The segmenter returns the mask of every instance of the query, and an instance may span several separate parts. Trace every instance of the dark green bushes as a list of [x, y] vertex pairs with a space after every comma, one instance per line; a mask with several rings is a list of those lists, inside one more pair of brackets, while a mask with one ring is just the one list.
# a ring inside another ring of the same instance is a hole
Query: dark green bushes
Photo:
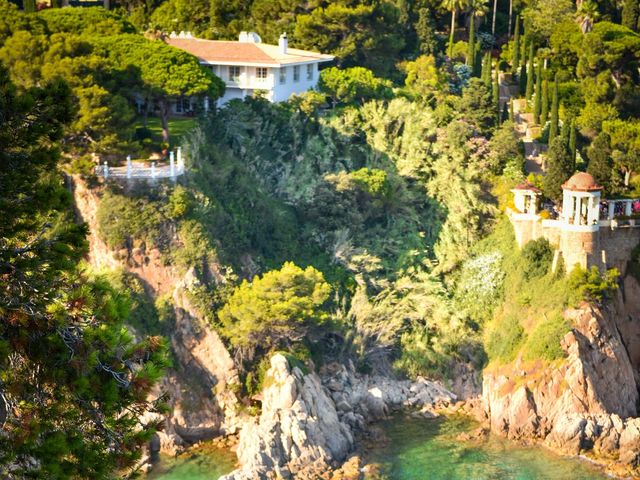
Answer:
[[549, 243], [546, 239], [542, 238], [526, 244], [522, 251], [522, 256], [525, 263], [524, 278], [527, 280], [540, 277], [548, 273], [550, 269], [553, 256], [553, 251]]
[[159, 244], [161, 225], [165, 220], [162, 213], [161, 205], [145, 196], [129, 196], [117, 194], [113, 191], [107, 190], [101, 199], [97, 213], [98, 228], [100, 236], [110, 248], [118, 249], [133, 245], [133, 240], [143, 241], [153, 245]]

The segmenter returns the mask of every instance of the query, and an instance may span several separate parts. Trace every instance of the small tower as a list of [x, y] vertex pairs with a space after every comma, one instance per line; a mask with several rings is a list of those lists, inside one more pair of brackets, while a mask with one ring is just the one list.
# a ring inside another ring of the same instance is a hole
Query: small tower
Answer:
[[601, 267], [602, 262], [599, 245], [599, 227], [600, 203], [602, 187], [598, 185], [590, 174], [584, 172], [580, 172], [575, 174], [563, 184], [563, 201], [561, 218], [560, 249], [567, 271], [571, 271], [577, 263], [584, 268], [588, 268], [594, 265]]
[[584, 172], [580, 172], [575, 174], [562, 185], [563, 191], [562, 220], [563, 226], [571, 225], [574, 230], [589, 231], [598, 230], [599, 222], [600, 203], [602, 187], [597, 185], [594, 179], [590, 174]]
[[538, 209], [538, 198], [541, 193], [535, 186], [528, 182], [525, 182], [514, 187], [511, 191], [514, 195], [514, 204], [518, 212], [522, 214], [537, 215]]

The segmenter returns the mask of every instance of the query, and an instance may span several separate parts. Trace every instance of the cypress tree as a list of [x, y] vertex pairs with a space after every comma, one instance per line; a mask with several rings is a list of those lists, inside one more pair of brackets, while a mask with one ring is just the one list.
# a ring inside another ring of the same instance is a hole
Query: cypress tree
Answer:
[[507, 121], [513, 121], [512, 117], [512, 113], [509, 106], [508, 102], [505, 102], [503, 106], [500, 122], [501, 123], [503, 123]]
[[540, 124], [541, 108], [542, 86], [542, 62], [538, 61], [536, 76], [535, 92], [534, 105], [534, 121], [536, 124]]
[[637, 31], [638, 29], [638, 17], [640, 8], [638, 4], [638, 0], [624, 0], [622, 11], [622, 24], [632, 30]]
[[487, 88], [491, 88], [492, 79], [491, 64], [491, 56], [490, 52], [486, 52], [483, 61], [482, 69], [481, 78], [483, 82], [487, 87]]
[[551, 143], [547, 155], [547, 169], [543, 185], [544, 192], [547, 197], [557, 202], [562, 199], [562, 184], [573, 174], [575, 167], [569, 154], [568, 149], [567, 140], [561, 136], [554, 139]]
[[520, 66], [522, 70], [526, 67], [528, 42], [529, 42], [528, 36], [526, 30], [525, 31], [523, 37], [523, 41], [521, 42], [520, 61]]
[[572, 118], [570, 123], [569, 142], [569, 153], [575, 166], [576, 163], [577, 153], [576, 147], [577, 149], [577, 135], [575, 123], [575, 118]]
[[556, 72], [553, 88], [552, 104], [549, 134], [549, 143], [550, 145], [558, 133], [559, 115], [558, 81], [558, 77]]
[[500, 109], [500, 101], [499, 78], [499, 71], [496, 67], [495, 72], [493, 85], [492, 92], [492, 99], [496, 109], [496, 114], [497, 122], [499, 125], [501, 120]]
[[544, 126], [547, 121], [549, 112], [548, 85], [548, 80], [544, 78], [542, 86], [541, 110], [540, 120], [540, 124]]
[[466, 64], [473, 69], [475, 65], [475, 55], [476, 51], [475, 46], [475, 12], [472, 12], [470, 21], [469, 30], [468, 49], [467, 53]]
[[514, 108], [513, 101], [509, 101], [509, 110], [508, 117], [510, 122], [514, 122], [515, 120]]
[[518, 69], [520, 57], [520, 29], [519, 25], [520, 23], [518, 15], [515, 20], [515, 29], [513, 41], [512, 62], [512, 73], [516, 74]]
[[34, 0], [24, 0], [23, 3], [24, 7], [24, 11], [28, 13], [32, 13], [36, 11], [36, 1]]
[[526, 92], [527, 78], [527, 74], [526, 69], [527, 68], [521, 67], [520, 71], [519, 80], [519, 92], [521, 96], [524, 96]]
[[527, 102], [531, 100], [533, 94], [534, 82], [534, 72], [533, 74], [534, 66], [534, 46], [531, 42], [529, 53], [529, 57], [527, 71], [527, 79], [525, 95]]
[[604, 194], [611, 193], [611, 182], [613, 167], [614, 167], [611, 154], [610, 139], [609, 135], [602, 131], [593, 141], [587, 150], [587, 157], [589, 161], [587, 169], [587, 172], [590, 173], [598, 184], [604, 187]]
[[475, 56], [474, 54], [475, 63], [473, 68], [474, 72], [474, 76], [479, 77], [481, 76], [482, 67], [484, 59], [482, 55], [481, 54], [481, 42], [475, 42]]

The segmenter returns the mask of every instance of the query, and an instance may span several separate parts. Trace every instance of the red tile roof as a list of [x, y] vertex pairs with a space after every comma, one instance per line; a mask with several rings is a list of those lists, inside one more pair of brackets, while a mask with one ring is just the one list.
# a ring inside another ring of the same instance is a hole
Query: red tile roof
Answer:
[[579, 172], [574, 175], [562, 185], [562, 188], [573, 191], [595, 191], [602, 190], [602, 187], [598, 185], [592, 175], [588, 173], [584, 172]]
[[166, 43], [191, 53], [202, 61], [215, 64], [252, 64], [271, 65], [275, 66], [308, 62], [312, 61], [321, 62], [333, 60], [333, 56], [298, 49], [288, 48], [286, 54], [281, 53], [278, 46], [258, 43], [231, 41], [218, 41], [190, 38], [166, 38]]
[[540, 190], [532, 184], [529, 181], [519, 184], [514, 187], [514, 190], [528, 190], [540, 193]]

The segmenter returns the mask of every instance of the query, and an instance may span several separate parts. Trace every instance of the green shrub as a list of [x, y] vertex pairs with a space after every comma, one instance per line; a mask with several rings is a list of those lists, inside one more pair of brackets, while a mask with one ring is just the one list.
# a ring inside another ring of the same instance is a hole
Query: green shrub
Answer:
[[531, 241], [526, 244], [522, 251], [522, 256], [525, 262], [525, 268], [523, 272], [525, 280], [528, 280], [540, 277], [546, 274], [550, 269], [553, 257], [553, 250], [547, 239], [542, 238], [537, 240]]
[[90, 155], [84, 155], [73, 158], [69, 165], [70, 169], [70, 173], [74, 174], [78, 174], [84, 179], [92, 179], [96, 177], [95, 170], [96, 164], [92, 159]]
[[600, 302], [614, 290], [617, 288], [617, 282], [620, 275], [618, 270], [613, 268], [602, 274], [597, 267], [593, 266], [587, 270], [577, 265], [571, 272], [568, 279], [569, 287], [573, 294], [573, 303], [578, 303], [583, 300], [594, 302]]
[[560, 343], [562, 339], [571, 328], [570, 323], [561, 315], [555, 315], [555, 316], [538, 324], [528, 337], [524, 350], [524, 359], [529, 360], [542, 359], [551, 361], [566, 357], [565, 351], [561, 348]]
[[134, 239], [148, 242], [152, 245], [157, 245], [160, 237], [160, 228], [163, 221], [160, 205], [144, 197], [133, 197], [118, 194], [107, 190], [101, 199], [97, 213], [98, 233], [108, 246], [115, 249], [131, 246]]
[[201, 266], [203, 262], [211, 258], [215, 258], [216, 254], [215, 248], [212, 244], [210, 239], [202, 224], [195, 220], [185, 220], [180, 223], [178, 235], [182, 244], [181, 248], [172, 249], [171, 256], [174, 264], [185, 269], [196, 266]]
[[188, 190], [181, 185], [177, 185], [170, 194], [167, 207], [167, 216], [171, 219], [179, 219], [185, 216], [192, 208], [192, 198]]
[[495, 319], [485, 333], [485, 349], [490, 361], [498, 360], [505, 363], [513, 360], [526, 337], [525, 333], [516, 316], [508, 315]]

